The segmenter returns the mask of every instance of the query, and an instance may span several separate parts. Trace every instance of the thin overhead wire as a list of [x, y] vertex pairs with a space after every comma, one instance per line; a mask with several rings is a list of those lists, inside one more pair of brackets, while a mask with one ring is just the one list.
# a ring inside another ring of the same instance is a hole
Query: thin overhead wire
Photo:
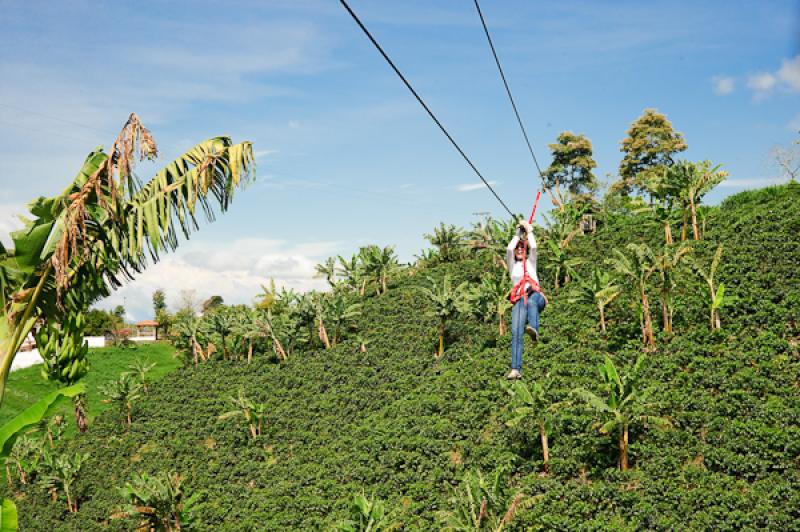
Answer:
[[340, 0], [340, 2], [360, 28], [376, 48], [431, 118], [475, 173], [507, 212], [511, 217], [515, 216], [512, 212], [481, 173], [425, 102], [405, 77], [354, 12], [345, 0]]
[[474, 0], [475, 6], [479, 15], [482, 25], [498, 69], [517, 120], [534, 163], [541, 179], [543, 180], [543, 173], [534, 152], [534, 150], [528, 136], [519, 113], [497, 54], [485, 20], [480, 7], [478, 0]]

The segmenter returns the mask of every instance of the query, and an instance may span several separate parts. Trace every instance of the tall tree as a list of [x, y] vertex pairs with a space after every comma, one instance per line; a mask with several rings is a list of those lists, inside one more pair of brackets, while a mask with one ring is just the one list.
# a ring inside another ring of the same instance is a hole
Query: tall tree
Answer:
[[152, 298], [154, 311], [154, 316], [158, 316], [161, 312], [166, 311], [167, 305], [166, 307], [165, 294], [164, 290], [159, 288], [153, 292]]
[[202, 311], [204, 315], [224, 305], [224, 300], [222, 296], [218, 295], [212, 295], [202, 303]]
[[481, 278], [480, 284], [474, 285], [469, 291], [468, 296], [474, 313], [485, 322], [496, 321], [498, 325], [498, 333], [501, 337], [506, 334], [506, 314], [512, 306], [508, 298], [510, 292], [506, 276], [501, 277], [492, 273], [485, 273]]
[[556, 143], [549, 145], [552, 155], [552, 161], [549, 167], [545, 170], [543, 178], [544, 182], [544, 187], [548, 189], [563, 186], [573, 194], [580, 194], [590, 192], [596, 189], [597, 185], [593, 171], [597, 165], [593, 158], [593, 149], [590, 141], [584, 134], [575, 134], [569, 131], [564, 131], [558, 135]]
[[187, 234], [198, 226], [198, 213], [202, 212], [209, 219], [213, 217], [212, 200], [224, 211], [231, 202], [235, 188], [246, 182], [252, 174], [254, 162], [250, 143], [234, 144], [226, 137], [217, 137], [199, 144], [180, 156], [145, 184], [141, 183], [132, 169], [136, 158], [155, 158], [157, 151], [155, 141], [136, 115], [132, 113], [108, 154], [100, 148], [89, 154], [77, 176], [60, 195], [49, 198], [39, 198], [30, 205], [31, 218], [23, 229], [12, 234], [14, 249], [0, 249], [0, 310], [0, 395], [2, 399], [11, 364], [22, 343], [36, 323], [43, 321], [62, 322], [67, 315], [82, 310], [146, 267], [148, 256], [156, 261], [161, 253], [178, 247], [178, 233]]
[[647, 192], [646, 183], [651, 176], [672, 165], [674, 155], [687, 149], [687, 145], [681, 133], [675, 131], [671, 123], [666, 116], [653, 109], [645, 109], [642, 115], [633, 122], [627, 132], [627, 137], [621, 142], [621, 150], [624, 154], [619, 169], [619, 175], [622, 181], [617, 185], [624, 193], [628, 193], [632, 190]]

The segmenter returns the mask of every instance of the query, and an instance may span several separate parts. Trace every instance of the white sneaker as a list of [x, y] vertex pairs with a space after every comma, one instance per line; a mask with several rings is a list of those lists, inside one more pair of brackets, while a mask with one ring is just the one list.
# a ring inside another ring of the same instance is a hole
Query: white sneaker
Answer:
[[512, 369], [508, 374], [506, 377], [508, 380], [512, 380], [521, 379], [522, 375], [521, 376], [521, 372], [516, 369]]

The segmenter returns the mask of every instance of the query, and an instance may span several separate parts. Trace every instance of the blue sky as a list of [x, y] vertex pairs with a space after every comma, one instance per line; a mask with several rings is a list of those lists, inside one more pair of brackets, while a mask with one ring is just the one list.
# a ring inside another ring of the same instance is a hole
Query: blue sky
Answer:
[[[312, 276], [313, 264], [332, 254], [349, 254], [365, 243], [394, 244], [405, 261], [425, 245], [422, 234], [441, 221], [468, 226], [479, 212], [503, 213], [486, 189], [470, 187], [478, 181], [335, 0], [300, 0], [235, 2], [49, 2], [0, 0], [0, 239], [15, 225], [12, 219], [33, 197], [60, 192], [92, 147], [109, 144], [131, 111], [137, 112], [160, 144], [163, 163], [198, 141], [222, 133], [253, 142], [258, 158], [258, 181], [238, 196], [230, 212], [202, 230], [186, 245], [102, 305], [125, 302], [131, 319], [149, 318], [151, 290], [162, 286], [173, 304], [181, 290], [195, 289], [200, 299], [219, 292], [230, 302], [249, 302], [268, 278], [299, 289], [321, 286]], [[781, 177], [769, 160], [774, 145], [790, 146], [800, 131], [800, 4], [796, 1], [573, 1], [549, 2], [484, 0], [482, 7], [538, 157], [547, 165], [547, 147], [563, 129], [584, 133], [593, 141], [600, 179], [614, 175], [621, 156], [618, 145], [630, 123], [648, 106], [665, 113], [688, 141], [687, 159], [710, 159], [730, 172], [729, 182], [707, 198], [712, 203], [731, 193], [776, 182]], [[538, 183], [471, 1], [354, 1], [350, 3], [513, 210], [528, 211]], [[149, 177], [152, 168], [140, 167], [142, 177]]]

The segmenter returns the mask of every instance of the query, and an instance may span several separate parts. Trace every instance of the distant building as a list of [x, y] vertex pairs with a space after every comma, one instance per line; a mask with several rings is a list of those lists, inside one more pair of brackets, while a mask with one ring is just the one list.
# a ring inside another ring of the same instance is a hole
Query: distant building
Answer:
[[156, 341], [158, 338], [158, 332], [159, 322], [154, 320], [144, 320], [136, 323], [136, 329], [137, 333], [136, 337], [131, 339], [135, 341]]

